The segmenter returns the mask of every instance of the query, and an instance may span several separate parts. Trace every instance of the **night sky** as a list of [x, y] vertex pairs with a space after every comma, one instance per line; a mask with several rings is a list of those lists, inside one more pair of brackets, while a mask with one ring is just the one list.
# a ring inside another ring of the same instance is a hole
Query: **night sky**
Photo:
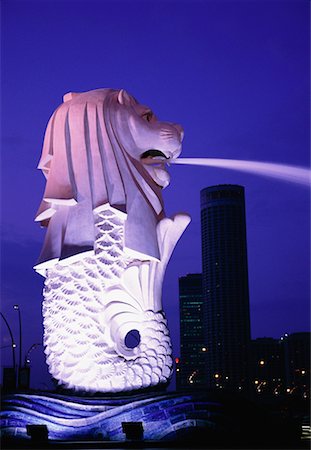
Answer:
[[[45, 186], [43, 174], [37, 169], [45, 130], [49, 118], [67, 92], [81, 92], [104, 87], [125, 89], [142, 103], [150, 106], [160, 119], [179, 123], [185, 128], [182, 157], [209, 157], [253, 160], [310, 167], [309, 126], [309, 1], [300, 0], [198, 1], [103, 1], [82, 0], [28, 1], [2, 0], [2, 67], [1, 71], [2, 123], [1, 177], [2, 183], [1, 226], [2, 235], [1, 270], [1, 307], [18, 343], [18, 315], [12, 305], [20, 304], [23, 332], [23, 357], [32, 344], [42, 342], [42, 325], [41, 310], [43, 278], [33, 270], [40, 252], [45, 232], [34, 220]], [[168, 267], [163, 289], [163, 303], [172, 336], [175, 357], [179, 352], [178, 277], [201, 271], [200, 212], [200, 190], [211, 185], [227, 183], [239, 184], [245, 186], [252, 337], [279, 337], [283, 334], [310, 330], [310, 282], [310, 191], [307, 187], [231, 170], [190, 166], [171, 166], [171, 184], [163, 193], [168, 217], [183, 210], [191, 215], [192, 221], [178, 243]], [[33, 372], [31, 381], [32, 387], [45, 388], [49, 385], [42, 347], [38, 347], [31, 355]], [[2, 320], [3, 365], [11, 364], [10, 338]]]

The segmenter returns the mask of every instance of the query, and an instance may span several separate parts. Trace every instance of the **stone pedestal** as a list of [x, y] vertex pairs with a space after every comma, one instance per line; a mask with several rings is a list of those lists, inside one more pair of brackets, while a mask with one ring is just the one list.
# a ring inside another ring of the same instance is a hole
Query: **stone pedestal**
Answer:
[[61, 444], [72, 445], [83, 442], [93, 445], [122, 445], [138, 447], [159, 446], [167, 447], [171, 446], [192, 448], [196, 446], [203, 448], [240, 448], [240, 446], [272, 448], [285, 442], [287, 446], [292, 442], [299, 448], [299, 431], [292, 423], [286, 422], [280, 417], [274, 417], [266, 411], [240, 396], [236, 394], [205, 391], [195, 392], [151, 392], [122, 396], [116, 395], [93, 397], [62, 395], [54, 393], [14, 394], [3, 397], [1, 427], [4, 447], [29, 446], [36, 436], [28, 431], [35, 431], [46, 427], [48, 441], [50, 446], [60, 448]]

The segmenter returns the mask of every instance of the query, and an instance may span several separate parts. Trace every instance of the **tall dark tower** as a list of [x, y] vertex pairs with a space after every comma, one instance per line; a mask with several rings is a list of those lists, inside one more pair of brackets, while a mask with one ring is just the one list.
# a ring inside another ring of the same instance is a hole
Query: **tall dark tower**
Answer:
[[204, 305], [204, 324], [206, 344], [206, 363], [207, 385], [211, 387], [219, 387], [237, 390], [246, 392], [248, 384], [248, 359], [250, 344], [250, 322], [247, 254], [245, 208], [244, 187], [236, 185], [218, 185], [206, 188], [201, 191], [201, 212], [202, 258]]

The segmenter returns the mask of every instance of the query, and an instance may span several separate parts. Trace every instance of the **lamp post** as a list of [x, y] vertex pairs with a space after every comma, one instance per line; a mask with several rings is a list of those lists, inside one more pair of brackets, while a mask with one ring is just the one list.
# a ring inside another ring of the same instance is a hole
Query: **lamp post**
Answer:
[[10, 335], [11, 341], [12, 355], [13, 365], [14, 371], [15, 369], [16, 363], [15, 352], [16, 344], [15, 344], [11, 328], [10, 328], [9, 324], [4, 315], [0, 312], [1, 316], [3, 319], [8, 329]]
[[24, 364], [23, 368], [19, 368], [19, 389], [28, 390], [30, 386], [30, 355], [33, 350], [38, 347], [42, 345], [41, 343], [35, 343], [30, 346], [28, 350], [25, 354]]
[[21, 313], [19, 305], [15, 304], [13, 308], [18, 311], [19, 323], [19, 368], [23, 367], [22, 366], [22, 326], [21, 317]]
[[30, 364], [30, 354], [33, 350], [39, 346], [43, 345], [40, 343], [35, 343], [33, 344], [32, 344], [30, 348], [28, 350], [25, 355], [24, 366], [25, 367]]
[[10, 335], [11, 341], [12, 355], [13, 361], [12, 359], [13, 366], [12, 368], [4, 367], [3, 368], [3, 389], [8, 391], [13, 390], [16, 388], [16, 366], [15, 351], [16, 345], [14, 341], [13, 334], [8, 322], [3, 314], [0, 312], [1, 316], [5, 323], [8, 329]]

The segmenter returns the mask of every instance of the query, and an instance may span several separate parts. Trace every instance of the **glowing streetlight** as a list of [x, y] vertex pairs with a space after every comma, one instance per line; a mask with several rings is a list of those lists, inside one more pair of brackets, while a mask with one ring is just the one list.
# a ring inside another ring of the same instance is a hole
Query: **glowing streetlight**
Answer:
[[25, 367], [30, 364], [30, 354], [33, 350], [39, 346], [43, 345], [40, 343], [35, 343], [33, 344], [32, 344], [30, 348], [28, 350], [25, 355], [24, 364]]

